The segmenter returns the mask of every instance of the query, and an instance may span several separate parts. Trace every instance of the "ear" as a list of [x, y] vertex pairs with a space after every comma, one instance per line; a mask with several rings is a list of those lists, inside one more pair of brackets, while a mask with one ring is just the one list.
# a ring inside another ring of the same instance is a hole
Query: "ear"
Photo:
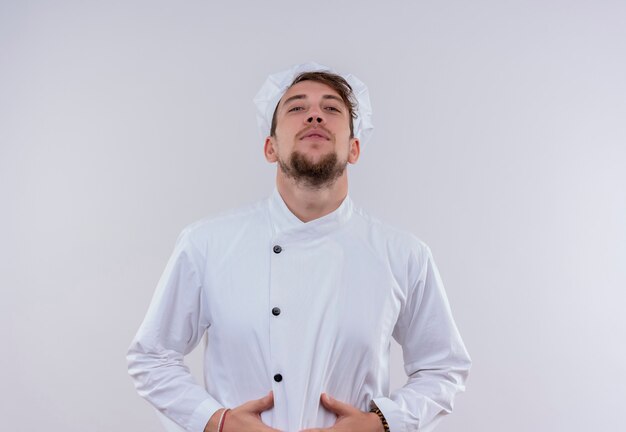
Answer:
[[274, 138], [272, 136], [268, 136], [265, 140], [264, 149], [264, 154], [266, 159], [269, 163], [273, 163], [277, 161], [278, 159], [275, 144]]
[[350, 146], [348, 158], [348, 162], [352, 164], [355, 164], [358, 160], [360, 153], [360, 142], [358, 138], [352, 138], [350, 141]]

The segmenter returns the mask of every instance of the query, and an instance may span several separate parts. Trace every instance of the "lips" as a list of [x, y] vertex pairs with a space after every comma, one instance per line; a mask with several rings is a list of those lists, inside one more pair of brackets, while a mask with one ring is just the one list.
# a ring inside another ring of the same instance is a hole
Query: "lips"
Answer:
[[325, 131], [316, 129], [315, 130], [311, 130], [304, 134], [301, 139], [310, 138], [315, 138], [324, 139], [328, 140], [329, 138], [328, 134]]

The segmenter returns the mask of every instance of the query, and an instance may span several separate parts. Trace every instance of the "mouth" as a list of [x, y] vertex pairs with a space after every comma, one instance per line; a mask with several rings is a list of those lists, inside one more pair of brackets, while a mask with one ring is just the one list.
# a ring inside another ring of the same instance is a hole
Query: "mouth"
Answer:
[[321, 130], [313, 130], [308, 132], [300, 139], [318, 139], [329, 140], [329, 137], [327, 133]]

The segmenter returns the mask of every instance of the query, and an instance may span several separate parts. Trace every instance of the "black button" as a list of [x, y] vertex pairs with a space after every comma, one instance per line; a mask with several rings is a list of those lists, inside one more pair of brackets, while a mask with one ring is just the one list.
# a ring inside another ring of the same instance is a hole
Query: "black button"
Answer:
[[276, 244], [273, 248], [274, 253], [278, 254], [278, 252], [279, 254], [282, 250], [281, 246], [277, 245]]
[[275, 316], [278, 316], [281, 312], [280, 308], [276, 307], [275, 306], [272, 310], [272, 314]]
[[281, 382], [282, 380], [282, 376], [281, 374], [278, 374], [274, 375], [274, 380], [277, 382]]

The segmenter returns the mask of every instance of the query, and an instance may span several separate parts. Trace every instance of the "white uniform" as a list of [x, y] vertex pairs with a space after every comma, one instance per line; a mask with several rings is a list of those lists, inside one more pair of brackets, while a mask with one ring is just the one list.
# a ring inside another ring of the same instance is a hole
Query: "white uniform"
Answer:
[[[451, 411], [455, 394], [463, 390], [471, 362], [454, 322], [443, 286], [429, 248], [413, 235], [380, 222], [354, 206], [348, 195], [334, 212], [304, 224], [288, 209], [276, 188], [268, 199], [191, 224], [182, 232], [156, 290], [146, 316], [128, 351], [129, 372], [140, 395], [189, 432], [201, 432], [213, 413], [221, 407], [234, 407], [274, 392], [274, 407], [262, 413], [262, 422], [276, 429], [292, 432], [307, 428], [332, 426], [337, 418], [320, 404], [321, 392], [368, 412], [372, 400], [386, 417], [392, 432], [423, 431], [435, 425], [442, 416]], [[408, 382], [401, 388], [389, 392], [389, 349], [392, 335], [402, 346]], [[204, 359], [205, 385], [196, 384], [182, 358], [198, 344], [206, 330], [209, 339]]]

